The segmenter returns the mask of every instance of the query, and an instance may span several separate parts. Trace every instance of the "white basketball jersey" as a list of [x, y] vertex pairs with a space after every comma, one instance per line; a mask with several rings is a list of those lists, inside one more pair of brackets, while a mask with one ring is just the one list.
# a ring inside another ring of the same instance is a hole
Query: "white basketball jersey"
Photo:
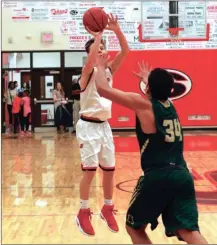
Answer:
[[[112, 103], [111, 101], [104, 98], [99, 95], [96, 86], [96, 78], [97, 68], [95, 67], [90, 80], [86, 88], [80, 95], [80, 105], [81, 109], [80, 111], [80, 115], [85, 115], [83, 116], [97, 118], [102, 121], [105, 121], [111, 118], [111, 109]], [[109, 84], [112, 88], [113, 82], [112, 75], [109, 68], [107, 68], [106, 71], [106, 77]]]

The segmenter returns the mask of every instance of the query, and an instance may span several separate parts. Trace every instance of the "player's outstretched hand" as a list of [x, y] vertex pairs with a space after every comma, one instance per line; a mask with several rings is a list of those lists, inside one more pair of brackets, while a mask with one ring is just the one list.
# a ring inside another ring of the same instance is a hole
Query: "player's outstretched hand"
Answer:
[[145, 64], [143, 60], [141, 65], [138, 61], [139, 70], [140, 69], [139, 73], [133, 71], [133, 74], [138, 78], [147, 84], [148, 81], [148, 77], [152, 69], [153, 68], [149, 67], [148, 63]]
[[102, 36], [103, 32], [97, 32], [91, 31], [86, 25], [85, 28], [89, 34], [90, 34], [95, 38], [102, 38]]
[[113, 14], [108, 14], [108, 24], [106, 28], [104, 29], [109, 30], [114, 31], [114, 32], [118, 30], [119, 28], [120, 30], [120, 27], [118, 22], [118, 18], [116, 15], [114, 18]]

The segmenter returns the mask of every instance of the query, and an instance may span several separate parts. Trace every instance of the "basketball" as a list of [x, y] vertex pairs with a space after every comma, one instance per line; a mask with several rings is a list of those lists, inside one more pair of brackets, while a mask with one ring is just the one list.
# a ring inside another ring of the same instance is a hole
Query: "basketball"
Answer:
[[84, 13], [83, 18], [83, 25], [89, 28], [91, 31], [96, 32], [101, 32], [104, 30], [108, 23], [108, 17], [106, 13], [102, 8], [94, 7], [89, 9]]

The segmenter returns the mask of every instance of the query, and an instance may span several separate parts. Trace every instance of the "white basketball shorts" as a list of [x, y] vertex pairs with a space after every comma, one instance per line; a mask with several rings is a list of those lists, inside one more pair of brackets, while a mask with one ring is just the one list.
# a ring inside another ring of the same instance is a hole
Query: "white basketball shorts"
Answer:
[[79, 145], [82, 164], [82, 170], [87, 171], [95, 171], [99, 165], [103, 171], [113, 171], [115, 168], [115, 153], [113, 137], [111, 129], [109, 123], [106, 121], [101, 123], [84, 121], [80, 118], [76, 126], [76, 135]]

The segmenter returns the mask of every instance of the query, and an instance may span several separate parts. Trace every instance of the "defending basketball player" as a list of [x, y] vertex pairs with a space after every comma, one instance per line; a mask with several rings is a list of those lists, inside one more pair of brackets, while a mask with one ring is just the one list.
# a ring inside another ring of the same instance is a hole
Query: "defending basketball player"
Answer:
[[[81, 77], [79, 81], [81, 91], [80, 100], [81, 109], [80, 112], [80, 119], [77, 124], [76, 129], [76, 134], [80, 147], [80, 152], [82, 163], [83, 177], [80, 184], [80, 210], [76, 218], [76, 223], [81, 231], [85, 234], [91, 236], [95, 235], [94, 229], [91, 223], [91, 213], [88, 202], [91, 184], [95, 175], [98, 165], [103, 171], [103, 181], [104, 205], [101, 211], [100, 216], [105, 222], [109, 229], [114, 232], [118, 232], [119, 229], [114, 216], [115, 213], [114, 206], [112, 199], [113, 195], [113, 188], [115, 164], [115, 156], [113, 138], [112, 132], [109, 124], [107, 120], [111, 117], [111, 108], [112, 102], [100, 96], [97, 91], [95, 82], [98, 70], [96, 66], [97, 60], [102, 54], [106, 53], [105, 44], [102, 39], [102, 33], [94, 33], [86, 27], [87, 31], [95, 37], [88, 41], [85, 46], [88, 56], [87, 61], [82, 71]], [[119, 26], [117, 19], [110, 14], [108, 25], [106, 29], [114, 32], [120, 42], [121, 50], [117, 55], [104, 69], [106, 73], [106, 79], [109, 86], [112, 86], [112, 77], [122, 63], [129, 51], [128, 44]]]
[[127, 214], [126, 229], [134, 244], [150, 244], [151, 242], [145, 231], [146, 227], [150, 222], [152, 231], [157, 227], [158, 223], [157, 219], [161, 214], [163, 221], [167, 236], [175, 236], [189, 244], [206, 244], [206, 241], [199, 232], [198, 221], [198, 213], [195, 194], [194, 183], [183, 156], [183, 134], [177, 113], [173, 105], [168, 99], [170, 96], [174, 83], [173, 77], [164, 69], [157, 68], [149, 72], [144, 65], [141, 68], [141, 72], [137, 75], [147, 84], [146, 89], [147, 96], [145, 98], [139, 94], [126, 92], [111, 88], [107, 82], [105, 70], [107, 63], [106, 57], [102, 57], [98, 59], [98, 72], [96, 76], [96, 83], [99, 94], [105, 98], [135, 111], [136, 113], [136, 132], [141, 152], [141, 166], [145, 174], [139, 178]]

